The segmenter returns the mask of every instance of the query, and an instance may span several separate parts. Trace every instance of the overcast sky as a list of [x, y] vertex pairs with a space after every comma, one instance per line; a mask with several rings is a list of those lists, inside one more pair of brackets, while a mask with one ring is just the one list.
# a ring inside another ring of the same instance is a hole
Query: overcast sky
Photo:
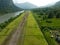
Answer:
[[52, 4], [60, 0], [13, 0], [15, 4], [16, 3], [20, 3], [29, 2], [38, 6], [44, 6], [50, 4]]

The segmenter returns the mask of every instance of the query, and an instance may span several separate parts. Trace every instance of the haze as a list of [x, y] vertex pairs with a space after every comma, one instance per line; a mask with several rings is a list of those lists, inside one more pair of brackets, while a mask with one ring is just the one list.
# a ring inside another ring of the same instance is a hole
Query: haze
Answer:
[[16, 3], [20, 3], [29, 2], [38, 6], [44, 6], [50, 4], [52, 4], [60, 0], [13, 0], [15, 4]]

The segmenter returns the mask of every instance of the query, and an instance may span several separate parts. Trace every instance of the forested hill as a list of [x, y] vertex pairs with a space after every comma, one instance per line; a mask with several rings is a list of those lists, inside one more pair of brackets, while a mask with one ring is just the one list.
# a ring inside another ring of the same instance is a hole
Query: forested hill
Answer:
[[52, 17], [60, 18], [60, 1], [56, 2], [53, 6], [41, 8], [33, 9], [33, 12], [37, 13], [39, 15], [48, 15], [49, 18], [54, 18]]
[[53, 6], [56, 8], [60, 8], [60, 1], [56, 2], [57, 3]]
[[12, 0], [0, 0], [0, 13], [4, 13], [13, 12], [20, 10], [23, 10], [19, 8], [14, 5]]
[[60, 6], [60, 0], [58, 3], [57, 1], [55, 5], [57, 6]]

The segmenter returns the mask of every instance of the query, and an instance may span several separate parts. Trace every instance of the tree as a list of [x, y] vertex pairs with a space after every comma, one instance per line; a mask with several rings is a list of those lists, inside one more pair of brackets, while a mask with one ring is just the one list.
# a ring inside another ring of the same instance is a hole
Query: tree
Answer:
[[60, 13], [57, 13], [56, 16], [56, 18], [60, 18]]
[[52, 12], [51, 11], [48, 15], [48, 18], [53, 18], [54, 17], [54, 13]]

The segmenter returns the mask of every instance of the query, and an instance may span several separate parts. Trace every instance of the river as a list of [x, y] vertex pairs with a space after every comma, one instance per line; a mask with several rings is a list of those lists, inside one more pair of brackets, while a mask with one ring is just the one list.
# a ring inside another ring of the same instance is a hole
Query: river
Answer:
[[1, 16], [0, 17], [0, 23], [2, 23], [6, 21], [12, 17], [15, 17], [21, 13], [25, 12], [24, 11], [20, 11], [18, 12], [17, 12], [5, 14]]

